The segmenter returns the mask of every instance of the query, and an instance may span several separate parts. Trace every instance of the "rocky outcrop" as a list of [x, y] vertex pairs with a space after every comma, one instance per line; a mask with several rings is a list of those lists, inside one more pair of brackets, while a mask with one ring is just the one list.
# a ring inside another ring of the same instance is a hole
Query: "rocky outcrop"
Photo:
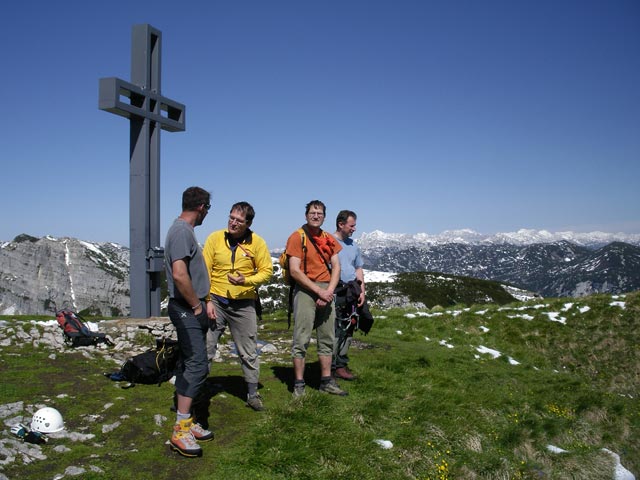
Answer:
[[76, 311], [105, 316], [125, 316], [129, 314], [129, 250], [123, 247], [112, 243], [95, 244], [74, 239], [45, 237], [39, 239], [22, 234], [12, 241], [0, 245], [0, 315], [32, 315], [51, 314], [57, 308], [70, 308]]

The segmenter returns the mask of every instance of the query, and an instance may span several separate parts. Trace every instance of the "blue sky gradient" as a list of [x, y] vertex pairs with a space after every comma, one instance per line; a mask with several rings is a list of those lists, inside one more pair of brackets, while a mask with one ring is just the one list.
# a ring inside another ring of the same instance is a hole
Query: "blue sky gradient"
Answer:
[[347, 207], [359, 213], [358, 230], [433, 234], [466, 227], [486, 234], [531, 229], [640, 233], [640, 2], [634, 0], [596, 1], [437, 1], [385, 0], [149, 2], [24, 1], [0, 6], [0, 48], [2, 52], [0, 139], [2, 170], [0, 240], [10, 240], [19, 234], [69, 236], [91, 241], [110, 241], [129, 245], [129, 128], [126, 119], [98, 109], [98, 80], [103, 77], [130, 79], [131, 27], [145, 22], [162, 31], [162, 94], [186, 105], [186, 132], [162, 133], [161, 174], [162, 237], [179, 212], [181, 191], [195, 184], [212, 191], [214, 207], [197, 234], [203, 242], [210, 231], [225, 227], [230, 204], [244, 199], [258, 211], [253, 228], [274, 248], [283, 247], [287, 236], [304, 221], [304, 205], [317, 197], [328, 205], [325, 229], [333, 231], [336, 212]]

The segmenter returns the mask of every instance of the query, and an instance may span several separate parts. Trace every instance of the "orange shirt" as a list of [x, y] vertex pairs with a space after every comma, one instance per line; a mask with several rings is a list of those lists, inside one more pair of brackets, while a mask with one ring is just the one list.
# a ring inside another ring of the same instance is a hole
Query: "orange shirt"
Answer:
[[[286, 249], [287, 254], [291, 257], [298, 257], [301, 261], [300, 268], [307, 276], [311, 280], [315, 282], [329, 282], [331, 277], [324, 260], [330, 265], [332, 256], [342, 250], [342, 246], [335, 240], [333, 236], [322, 230], [319, 237], [314, 237], [314, 241], [323, 253], [324, 261], [312, 243], [310, 238], [306, 238], [306, 256], [303, 252], [303, 249], [300, 230], [295, 230], [287, 240]], [[306, 257], [306, 269], [305, 266], [305, 255]]]

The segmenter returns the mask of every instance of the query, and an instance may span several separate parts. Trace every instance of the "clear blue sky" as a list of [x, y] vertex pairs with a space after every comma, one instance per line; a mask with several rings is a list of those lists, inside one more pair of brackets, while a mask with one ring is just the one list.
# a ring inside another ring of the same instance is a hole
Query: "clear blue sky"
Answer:
[[130, 79], [131, 27], [145, 22], [162, 31], [162, 94], [187, 106], [185, 133], [162, 132], [161, 177], [162, 239], [180, 209], [180, 194], [190, 184], [211, 190], [214, 207], [197, 234], [203, 242], [210, 231], [225, 227], [230, 204], [245, 199], [258, 211], [253, 227], [274, 248], [282, 247], [288, 234], [304, 222], [304, 204], [317, 197], [328, 205], [326, 229], [332, 231], [336, 213], [345, 207], [359, 213], [358, 232], [436, 233], [467, 227], [486, 234], [531, 229], [640, 233], [640, 3], [636, 0], [435, 1], [373, 0], [271, 1], [38, 1], [4, 2], [0, 9], [1, 88], [0, 145], [2, 168], [0, 240], [10, 240], [19, 234], [69, 236], [92, 241], [112, 241], [128, 245], [129, 121], [98, 109], [98, 80], [103, 77]]

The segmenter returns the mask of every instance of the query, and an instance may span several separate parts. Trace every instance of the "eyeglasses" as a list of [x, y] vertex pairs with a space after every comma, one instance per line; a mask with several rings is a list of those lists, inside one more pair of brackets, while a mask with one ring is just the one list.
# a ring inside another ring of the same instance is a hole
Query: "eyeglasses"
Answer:
[[246, 223], [246, 221], [244, 220], [239, 219], [235, 217], [229, 216], [228, 218], [229, 224], [233, 224], [234, 223], [240, 225], [242, 225]]
[[310, 217], [324, 217], [325, 214], [321, 212], [311, 212], [307, 214]]
[[204, 207], [207, 211], [211, 208], [211, 204], [209, 203], [203, 205]]

